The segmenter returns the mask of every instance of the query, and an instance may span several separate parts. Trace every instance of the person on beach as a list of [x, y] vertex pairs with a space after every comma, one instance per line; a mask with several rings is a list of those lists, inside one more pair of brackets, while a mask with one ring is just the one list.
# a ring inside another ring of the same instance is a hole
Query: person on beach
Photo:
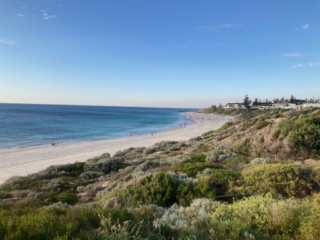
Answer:
[[132, 137], [132, 131], [130, 134], [130, 137]]

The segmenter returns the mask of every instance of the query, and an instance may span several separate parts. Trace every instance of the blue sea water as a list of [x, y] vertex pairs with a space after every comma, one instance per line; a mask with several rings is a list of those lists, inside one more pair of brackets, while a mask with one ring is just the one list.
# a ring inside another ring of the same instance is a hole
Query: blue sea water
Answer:
[[195, 109], [152, 108], [132, 107], [115, 107], [93, 106], [42, 105], [25, 104], [0, 104], [0, 149], [7, 149], [49, 144], [58, 140], [61, 142], [76, 142], [80, 141], [117, 138], [127, 136], [131, 134], [138, 135], [172, 129], [177, 127], [181, 124], [189, 124], [192, 122], [181, 112], [185, 111], [194, 111]]

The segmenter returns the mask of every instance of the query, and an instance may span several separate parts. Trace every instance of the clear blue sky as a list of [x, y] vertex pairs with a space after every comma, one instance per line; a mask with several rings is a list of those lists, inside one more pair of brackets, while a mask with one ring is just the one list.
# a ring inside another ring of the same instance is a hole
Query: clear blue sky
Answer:
[[243, 100], [245, 93], [251, 98], [270, 99], [283, 96], [289, 98], [291, 94], [301, 99], [320, 96], [320, 1], [312, 0], [270, 0], [266, 1], [248, 0], [199, 1], [177, 0], [116, 0], [112, 1], [62, 0], [0, 0], [0, 102], [17, 103], [79, 104], [84, 105], [178, 107], [205, 107], [216, 104]]

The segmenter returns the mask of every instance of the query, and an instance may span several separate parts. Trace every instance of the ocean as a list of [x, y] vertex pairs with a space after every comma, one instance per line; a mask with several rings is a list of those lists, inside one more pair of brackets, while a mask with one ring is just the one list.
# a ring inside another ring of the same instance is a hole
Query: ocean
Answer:
[[21, 148], [33, 146], [51, 144], [57, 140], [61, 143], [85, 141], [90, 140], [110, 139], [134, 135], [150, 134], [156, 132], [177, 128], [181, 124], [191, 124], [191, 121], [182, 113], [185, 111], [196, 111], [196, 109], [156, 108], [132, 107], [85, 106], [57, 105], [16, 104], [15, 104], [0, 104], [0, 150], [15, 148]]

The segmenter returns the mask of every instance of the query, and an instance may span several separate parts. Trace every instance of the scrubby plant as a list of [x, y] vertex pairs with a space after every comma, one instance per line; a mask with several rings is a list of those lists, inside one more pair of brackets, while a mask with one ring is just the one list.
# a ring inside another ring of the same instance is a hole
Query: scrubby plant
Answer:
[[260, 121], [259, 121], [255, 124], [255, 128], [258, 130], [263, 128], [269, 125], [269, 122], [264, 120]]
[[17, 240], [32, 239], [89, 239], [90, 234], [91, 235], [90, 239], [97, 239], [97, 234], [93, 231], [100, 226], [100, 219], [97, 212], [83, 209], [77, 210], [67, 210], [55, 208], [51, 209], [31, 210], [14, 209], [16, 210], [6, 211], [0, 210], [0, 239], [13, 239]]
[[243, 180], [238, 182], [238, 187], [233, 189], [244, 194], [270, 194], [274, 197], [303, 197], [309, 195], [311, 191], [311, 187], [307, 180], [303, 176], [298, 166], [290, 164], [258, 164], [254, 165], [251, 165], [247, 167], [241, 172]]
[[11, 198], [12, 196], [11, 192], [6, 190], [0, 190], [0, 199], [2, 199]]
[[63, 193], [59, 193], [56, 197], [56, 201], [63, 202], [70, 204], [73, 204], [77, 202], [78, 200], [77, 195], [76, 195], [72, 193], [62, 192]]
[[252, 162], [249, 163], [254, 164], [265, 164], [270, 163], [270, 160], [265, 158], [256, 158], [250, 161]]
[[195, 179], [194, 178], [190, 177], [185, 173], [183, 173], [177, 172], [179, 173], [172, 172], [168, 172], [168, 174], [172, 176], [177, 182], [181, 184], [182, 183], [191, 182]]
[[192, 163], [205, 162], [206, 156], [205, 154], [192, 154], [194, 155], [190, 155], [188, 159], [184, 162], [187, 163]]
[[241, 200], [233, 204], [221, 204], [216, 207], [211, 215], [213, 228], [219, 239], [245, 239], [245, 232], [250, 233], [257, 239], [299, 239], [299, 228], [304, 219], [309, 213], [309, 208], [307, 203], [302, 204], [294, 200], [276, 200], [270, 197], [255, 196]]
[[296, 119], [289, 119], [281, 122], [279, 126], [280, 135], [285, 136], [283, 137], [288, 137], [290, 146], [293, 150], [295, 149], [303, 151], [307, 154], [320, 155], [320, 115], [320, 111], [314, 112], [316, 113], [305, 115], [300, 115], [300, 117]]
[[187, 174], [187, 175], [191, 177], [195, 177], [198, 173], [203, 171], [204, 169], [211, 168], [219, 168], [219, 167], [210, 163], [204, 162], [197, 162], [193, 163], [182, 163], [178, 164], [175, 170], [176, 171], [183, 172]]
[[141, 180], [138, 185], [129, 186], [127, 190], [125, 195], [131, 200], [133, 205], [148, 204], [155, 204], [159, 206], [170, 206], [177, 201], [175, 195], [178, 187], [178, 183], [170, 174], [164, 173], [159, 173], [157, 174], [153, 174], [146, 177]]
[[179, 231], [177, 238], [180, 239], [199, 239], [204, 238], [208, 239], [210, 235], [210, 215], [211, 209], [215, 202], [204, 198], [205, 199], [195, 199], [189, 207], [179, 207], [175, 205], [165, 210], [164, 214], [159, 218], [155, 219], [153, 223], [155, 227], [160, 228], [158, 227], [168, 226], [173, 229]]
[[318, 194], [314, 196], [314, 198], [310, 204], [310, 212], [303, 222], [301, 222], [301, 226], [300, 230], [301, 234], [301, 239], [311, 240], [315, 240], [320, 239], [320, 194]]

